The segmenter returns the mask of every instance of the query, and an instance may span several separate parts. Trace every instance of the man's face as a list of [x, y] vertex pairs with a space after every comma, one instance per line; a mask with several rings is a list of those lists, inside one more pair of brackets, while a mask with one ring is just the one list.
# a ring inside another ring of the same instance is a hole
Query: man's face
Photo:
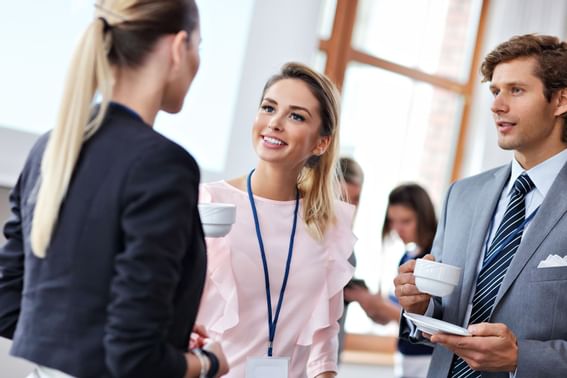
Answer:
[[561, 141], [562, 121], [557, 118], [558, 106], [558, 93], [554, 94], [549, 103], [544, 96], [544, 87], [542, 81], [534, 74], [537, 62], [533, 57], [515, 59], [510, 61], [498, 64], [493, 73], [490, 89], [494, 97], [491, 108], [497, 129], [499, 146], [506, 150], [514, 150], [521, 165], [525, 161], [542, 160], [537, 158], [550, 157], [564, 147]]

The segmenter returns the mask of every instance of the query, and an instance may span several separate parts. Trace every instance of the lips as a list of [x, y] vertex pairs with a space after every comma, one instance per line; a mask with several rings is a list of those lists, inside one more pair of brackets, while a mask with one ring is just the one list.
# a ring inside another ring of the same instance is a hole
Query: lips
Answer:
[[287, 145], [287, 143], [280, 139], [272, 136], [269, 136], [263, 135], [262, 138], [265, 144], [267, 144], [271, 146], [283, 146]]
[[500, 120], [496, 122], [497, 128], [500, 133], [505, 133], [503, 134], [510, 132], [517, 124], [514, 122], [507, 121], [503, 120]]

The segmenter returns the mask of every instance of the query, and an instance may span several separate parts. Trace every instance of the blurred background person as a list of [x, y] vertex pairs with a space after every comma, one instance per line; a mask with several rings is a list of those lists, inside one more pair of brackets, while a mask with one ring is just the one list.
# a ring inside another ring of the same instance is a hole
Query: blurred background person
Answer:
[[[382, 231], [382, 240], [384, 241], [396, 235], [405, 244], [405, 251], [399, 262], [400, 265], [411, 259], [416, 259], [422, 257], [430, 252], [437, 226], [437, 221], [433, 204], [425, 189], [417, 184], [411, 183], [398, 186], [390, 192], [388, 200], [387, 210]], [[360, 285], [345, 288], [345, 298], [358, 302], [367, 315], [374, 321], [381, 324], [386, 324], [392, 321], [399, 322], [401, 309], [394, 295], [390, 295], [388, 299], [383, 297], [381, 292], [374, 294]], [[408, 341], [399, 339], [395, 356], [395, 377], [416, 378], [426, 377], [431, 355], [433, 349], [427, 345], [413, 344]]]
[[[33, 148], [10, 196], [11, 217], [3, 228], [7, 241], [0, 249], [0, 336], [13, 339], [11, 354], [34, 363], [37, 367], [30, 377], [50, 378], [89, 377], [213, 377], [227, 372], [227, 364], [219, 344], [213, 341], [202, 351], [188, 352], [189, 339], [197, 313], [206, 273], [206, 250], [197, 206], [200, 171], [195, 159], [186, 150], [152, 129], [159, 110], [175, 114], [181, 110], [187, 92], [199, 68], [200, 27], [197, 6], [193, 0], [100, 1], [95, 3], [96, 12], [79, 43], [70, 66], [57, 124], [52, 131], [42, 136]], [[96, 98], [100, 103], [92, 108]]]
[[[360, 201], [360, 197], [364, 180], [364, 174], [360, 165], [353, 159], [349, 157], [341, 157], [339, 160], [339, 166], [341, 175], [340, 180], [341, 192], [343, 200], [355, 206], [355, 215]], [[341, 359], [341, 354], [344, 348], [345, 324], [347, 314], [348, 306], [350, 299], [345, 296], [344, 301], [345, 306], [344, 309], [343, 314], [339, 320], [340, 329], [339, 332], [339, 343], [338, 352], [339, 364]], [[347, 285], [347, 287], [354, 285], [364, 285], [363, 281], [358, 279], [351, 279]], [[349, 262], [356, 268], [356, 257], [354, 251], [349, 258]]]
[[360, 165], [353, 159], [349, 157], [341, 157], [339, 160], [339, 166], [342, 177], [340, 182], [342, 194], [345, 201], [357, 207], [359, 205], [360, 197], [364, 180], [364, 174]]

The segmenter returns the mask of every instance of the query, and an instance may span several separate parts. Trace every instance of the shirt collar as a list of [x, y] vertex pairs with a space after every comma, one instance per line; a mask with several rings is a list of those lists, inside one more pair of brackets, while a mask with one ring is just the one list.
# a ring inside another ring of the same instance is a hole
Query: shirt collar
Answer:
[[513, 184], [518, 177], [524, 172], [526, 172], [534, 183], [536, 190], [538, 190], [543, 197], [545, 197], [550, 188], [562, 167], [567, 163], [567, 149], [566, 149], [549, 158], [527, 171], [525, 171], [515, 158], [512, 161], [511, 174], [508, 186], [508, 195], [513, 188]]

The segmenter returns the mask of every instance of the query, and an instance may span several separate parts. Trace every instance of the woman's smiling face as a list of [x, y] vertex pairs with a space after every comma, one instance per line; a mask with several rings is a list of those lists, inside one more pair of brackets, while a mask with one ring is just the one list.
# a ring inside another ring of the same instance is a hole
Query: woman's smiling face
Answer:
[[278, 163], [293, 167], [303, 166], [309, 157], [322, 154], [327, 146], [324, 142], [325, 137], [321, 136], [321, 127], [320, 104], [309, 88], [307, 84], [298, 79], [283, 79], [276, 82], [266, 90], [254, 122], [252, 134], [254, 147], [261, 160], [272, 163]]

